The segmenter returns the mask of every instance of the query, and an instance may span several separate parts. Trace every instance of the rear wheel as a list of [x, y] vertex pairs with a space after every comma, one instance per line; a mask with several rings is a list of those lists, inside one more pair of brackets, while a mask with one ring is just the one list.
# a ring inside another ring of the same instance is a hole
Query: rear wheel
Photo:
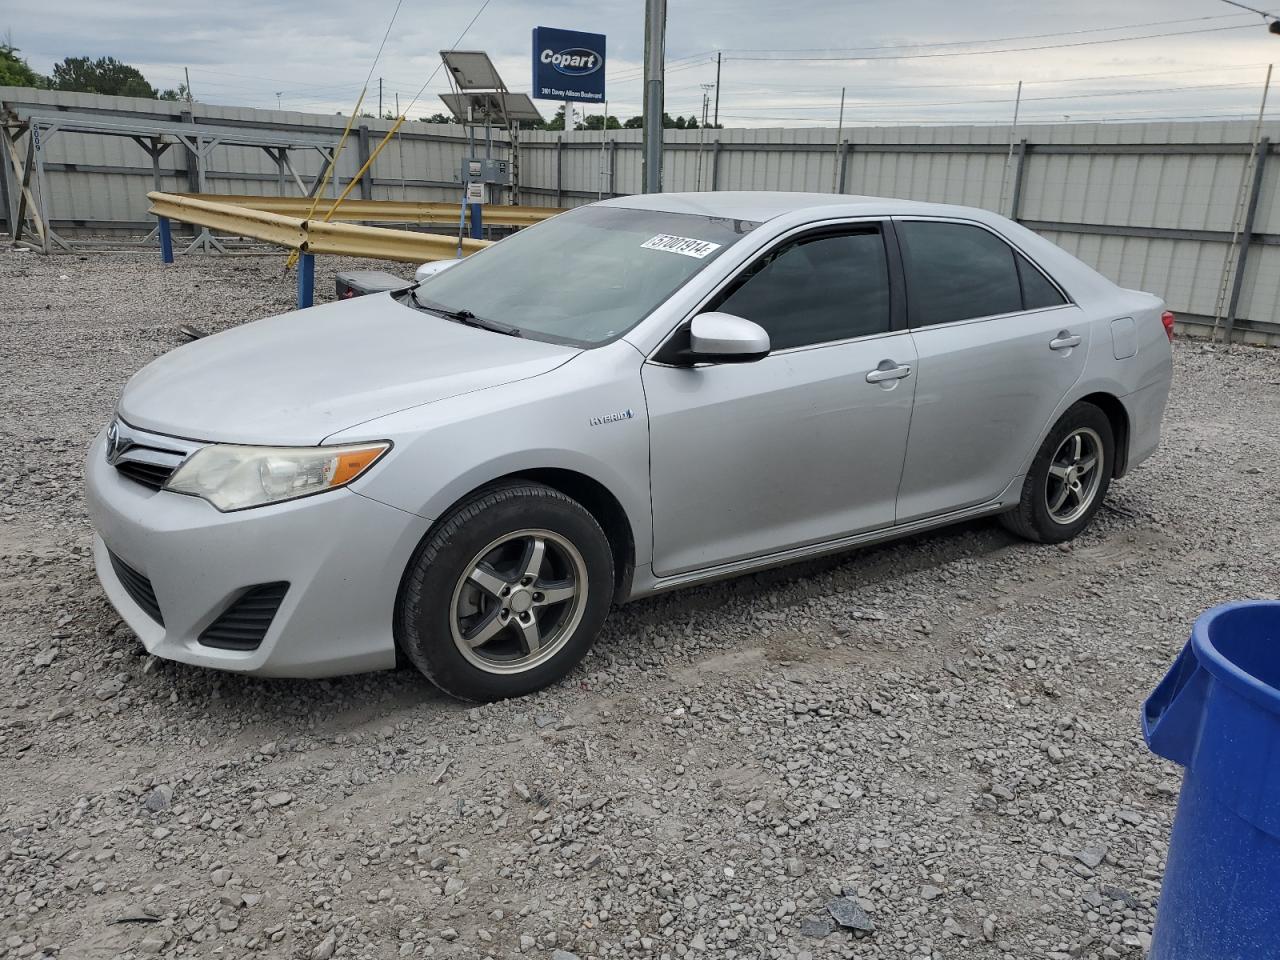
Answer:
[[1071, 407], [1056, 424], [1042, 444], [1027, 474], [1018, 507], [1001, 517], [1003, 524], [1014, 533], [1034, 542], [1057, 543], [1072, 539], [1088, 525], [1099, 508], [1111, 481], [1115, 459], [1113, 435], [1108, 417], [1096, 406], [1082, 402]]
[[462, 699], [488, 701], [527, 694], [561, 679], [581, 660], [604, 622], [612, 599], [613, 565], [610, 545], [599, 525], [584, 507], [558, 491], [538, 484], [517, 483], [486, 489], [453, 511], [424, 540], [407, 570], [397, 611], [397, 637], [405, 656], [442, 690]]

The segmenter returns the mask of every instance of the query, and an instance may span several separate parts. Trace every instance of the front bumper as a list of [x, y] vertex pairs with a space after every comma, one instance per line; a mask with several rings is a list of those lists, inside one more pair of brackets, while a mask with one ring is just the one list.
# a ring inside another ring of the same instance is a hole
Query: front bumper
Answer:
[[[267, 676], [321, 677], [388, 668], [394, 665], [393, 619], [396, 596], [403, 571], [430, 524], [425, 519], [343, 489], [299, 500], [224, 514], [198, 498], [149, 489], [119, 474], [105, 459], [105, 431], [92, 443], [86, 467], [88, 511], [95, 530], [94, 551], [97, 574], [109, 599], [151, 654], [191, 664]], [[253, 650], [227, 650], [200, 644], [199, 637], [249, 586], [282, 581], [290, 585], [260, 644]], [[150, 581], [164, 623], [163, 627], [129, 595], [110, 559], [111, 553]]]

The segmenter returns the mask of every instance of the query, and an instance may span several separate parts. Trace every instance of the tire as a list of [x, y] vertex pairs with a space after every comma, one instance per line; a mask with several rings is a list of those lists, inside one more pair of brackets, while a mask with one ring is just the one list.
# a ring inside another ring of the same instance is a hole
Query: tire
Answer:
[[[1018, 506], [999, 518], [1006, 528], [1022, 538], [1038, 543], [1059, 543], [1071, 540], [1087, 527], [1100, 507], [1111, 482], [1115, 462], [1114, 439], [1110, 422], [1103, 411], [1090, 403], [1080, 402], [1068, 409], [1049, 433], [1037, 453], [1026, 476]], [[1091, 454], [1099, 460], [1090, 472], [1066, 472], [1088, 462]]]
[[595, 639], [608, 614], [614, 591], [613, 556], [609, 541], [594, 517], [579, 503], [551, 487], [529, 482], [516, 482], [483, 489], [443, 518], [421, 542], [403, 577], [395, 620], [397, 642], [407, 659], [443, 691], [459, 699], [485, 702], [526, 695], [561, 680], [578, 664]]

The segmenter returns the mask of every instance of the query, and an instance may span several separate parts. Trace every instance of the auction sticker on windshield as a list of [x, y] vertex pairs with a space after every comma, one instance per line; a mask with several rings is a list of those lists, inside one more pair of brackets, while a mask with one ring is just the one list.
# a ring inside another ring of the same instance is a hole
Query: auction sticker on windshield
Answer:
[[668, 235], [657, 235], [641, 244], [642, 248], [675, 253], [700, 259], [704, 258], [720, 248], [721, 244], [690, 238]]

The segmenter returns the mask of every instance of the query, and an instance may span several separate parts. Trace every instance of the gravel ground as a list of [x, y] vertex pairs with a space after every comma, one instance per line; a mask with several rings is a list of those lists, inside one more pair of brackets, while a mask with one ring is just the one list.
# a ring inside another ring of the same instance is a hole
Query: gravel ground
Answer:
[[[188, 258], [165, 270], [151, 256], [46, 257], [0, 252], [0, 432], [11, 461], [0, 483], [0, 957], [404, 957], [1011, 958], [1138, 957], [1149, 939], [1179, 771], [1145, 752], [1138, 730], [1138, 705], [1180, 648], [1198, 611], [1225, 599], [1271, 594], [1280, 575], [1280, 354], [1177, 345], [1175, 386], [1161, 453], [1113, 488], [1108, 506], [1077, 543], [1060, 549], [1019, 543], [990, 522], [634, 604], [615, 612], [600, 643], [569, 682], [525, 700], [475, 708], [448, 701], [410, 670], [321, 682], [257, 681], [150, 660], [95, 586], [81, 495], [81, 457], [128, 375], [175, 344], [177, 322], [217, 329], [290, 307], [293, 289], [277, 258]], [[321, 261], [318, 288], [327, 294], [337, 261]], [[828, 904], [850, 925], [834, 929]]]

